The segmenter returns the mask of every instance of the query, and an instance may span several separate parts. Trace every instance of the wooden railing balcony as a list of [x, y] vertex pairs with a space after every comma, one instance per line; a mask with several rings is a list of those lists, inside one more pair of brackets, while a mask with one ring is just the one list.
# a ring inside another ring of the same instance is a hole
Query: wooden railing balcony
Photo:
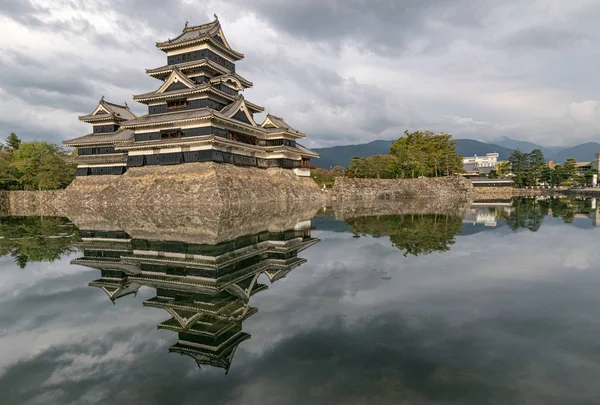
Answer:
[[302, 163], [301, 166], [301, 168], [309, 169], [313, 170], [317, 168], [317, 167], [306, 163]]

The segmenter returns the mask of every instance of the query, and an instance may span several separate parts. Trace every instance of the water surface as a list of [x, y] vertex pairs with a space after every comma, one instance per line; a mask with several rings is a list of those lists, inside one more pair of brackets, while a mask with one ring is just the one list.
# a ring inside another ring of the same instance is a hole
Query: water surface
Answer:
[[589, 200], [545, 200], [525, 199], [512, 202], [482, 202], [459, 214], [445, 213], [343, 216], [329, 209], [277, 229], [266, 217], [264, 229], [236, 236], [234, 223], [223, 239], [213, 228], [183, 231], [156, 227], [154, 233], [112, 228], [110, 223], [83, 223], [64, 218], [0, 218], [0, 243], [0, 404], [194, 404], [209, 401], [216, 404], [597, 404], [600, 397], [600, 279], [596, 201]]

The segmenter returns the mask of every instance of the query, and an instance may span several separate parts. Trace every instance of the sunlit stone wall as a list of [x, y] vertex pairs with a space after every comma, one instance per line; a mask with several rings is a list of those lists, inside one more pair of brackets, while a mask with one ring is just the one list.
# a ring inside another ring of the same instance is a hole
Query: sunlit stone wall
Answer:
[[276, 168], [264, 169], [206, 162], [169, 166], [147, 166], [131, 169], [121, 176], [93, 176], [79, 177], [65, 190], [46, 192], [11, 192], [9, 196], [11, 214], [16, 215], [58, 215], [83, 209], [87, 210], [126, 207], [158, 207], [164, 210], [175, 210], [179, 207], [203, 207], [207, 210], [222, 206], [280, 202], [312, 201], [325, 201], [326, 195], [310, 177], [298, 177], [292, 170]]
[[449, 201], [458, 201], [471, 200], [475, 198], [475, 191], [470, 181], [460, 176], [449, 176], [438, 178], [400, 179], [363, 179], [339, 177], [335, 181], [332, 198], [337, 201], [393, 200], [423, 198], [438, 199]]

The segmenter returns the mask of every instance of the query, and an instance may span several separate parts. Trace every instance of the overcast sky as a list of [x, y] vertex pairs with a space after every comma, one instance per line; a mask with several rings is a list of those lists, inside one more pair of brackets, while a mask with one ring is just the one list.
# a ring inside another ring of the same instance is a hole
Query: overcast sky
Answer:
[[111, 102], [128, 102], [136, 114], [145, 114], [145, 106], [132, 102], [132, 95], [156, 90], [161, 83], [145, 75], [145, 70], [166, 64], [166, 55], [154, 48], [154, 42], [178, 36], [186, 20], [194, 25], [211, 21], [217, 12], [230, 45], [247, 56], [237, 65], [239, 73], [255, 83], [244, 95], [308, 134], [305, 144], [311, 148], [397, 138], [405, 129], [426, 129], [449, 132], [456, 137], [492, 140], [504, 135], [549, 146], [600, 140], [600, 55], [599, 40], [600, 0], [347, 0], [232, 0], [228, 1], [194, 0], [105, 0], [100, 2], [88, 0], [1, 0], [0, 11], [0, 139], [14, 131], [27, 140], [59, 141], [90, 133], [89, 125], [78, 122], [77, 116], [92, 112], [102, 94]]

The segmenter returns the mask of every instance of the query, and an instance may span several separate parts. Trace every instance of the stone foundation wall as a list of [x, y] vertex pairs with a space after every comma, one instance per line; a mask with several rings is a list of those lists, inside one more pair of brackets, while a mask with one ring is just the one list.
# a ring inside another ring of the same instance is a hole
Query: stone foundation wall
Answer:
[[338, 177], [332, 190], [321, 190], [312, 178], [298, 177], [292, 170], [276, 168], [263, 169], [205, 162], [170, 166], [147, 166], [131, 169], [121, 176], [79, 176], [66, 190], [50, 191], [15, 191], [8, 194], [8, 206], [12, 215], [27, 215], [68, 216], [72, 213], [119, 212], [122, 207], [128, 207], [132, 213], [149, 213], [162, 210], [176, 210], [180, 207], [201, 207], [206, 210], [255, 204], [288, 204], [301, 202], [324, 206], [327, 202], [388, 201], [426, 198], [449, 206], [474, 199], [476, 194], [470, 181], [459, 176], [421, 179], [358, 179]]
[[469, 180], [458, 175], [438, 178], [410, 179], [361, 179], [341, 177], [336, 178], [332, 193], [332, 201], [365, 201], [433, 198], [445, 201], [467, 201], [475, 198], [474, 188]]
[[147, 166], [130, 169], [122, 176], [92, 176], [78, 177], [66, 190], [34, 192], [10, 192], [9, 197], [10, 210], [13, 215], [45, 215], [68, 216], [68, 212], [92, 212], [99, 209], [116, 209], [123, 206], [138, 207], [142, 211], [148, 207], [155, 207], [169, 210], [178, 207], [192, 207], [227, 206], [266, 203], [277, 203], [301, 201], [325, 201], [326, 195], [319, 188], [312, 178], [298, 177], [292, 170], [276, 168], [264, 169], [206, 162], [169, 166]]
[[507, 199], [511, 199], [513, 196], [513, 187], [475, 187], [476, 194], [478, 199], [486, 200]]

